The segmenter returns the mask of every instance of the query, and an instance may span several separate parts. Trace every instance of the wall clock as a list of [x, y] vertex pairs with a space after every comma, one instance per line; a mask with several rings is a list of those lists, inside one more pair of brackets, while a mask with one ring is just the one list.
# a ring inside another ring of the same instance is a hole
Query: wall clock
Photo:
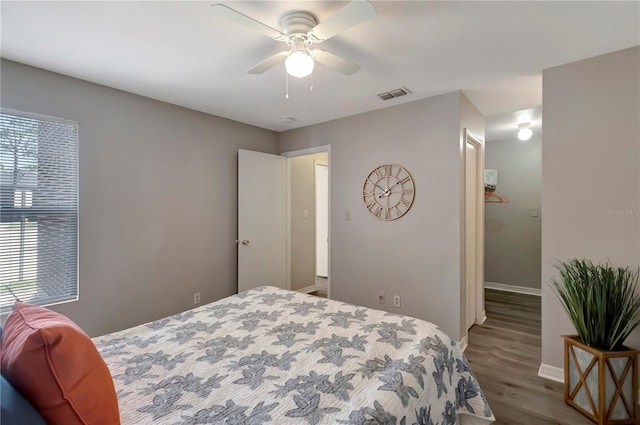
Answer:
[[363, 202], [370, 213], [379, 219], [387, 221], [398, 219], [408, 212], [413, 203], [415, 194], [415, 189], [414, 182], [409, 172], [401, 166], [394, 164], [385, 164], [374, 169], [366, 178], [363, 187]]

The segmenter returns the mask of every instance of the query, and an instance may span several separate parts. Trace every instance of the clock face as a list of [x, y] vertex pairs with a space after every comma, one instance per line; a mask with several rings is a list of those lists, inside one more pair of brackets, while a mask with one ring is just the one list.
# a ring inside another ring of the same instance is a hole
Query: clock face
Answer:
[[386, 164], [378, 167], [373, 170], [366, 179], [363, 186], [363, 199], [365, 206], [371, 214], [379, 219], [388, 221], [397, 219], [403, 216], [410, 208], [414, 200], [415, 192], [415, 188], [413, 180], [409, 172], [399, 165], [393, 164]]

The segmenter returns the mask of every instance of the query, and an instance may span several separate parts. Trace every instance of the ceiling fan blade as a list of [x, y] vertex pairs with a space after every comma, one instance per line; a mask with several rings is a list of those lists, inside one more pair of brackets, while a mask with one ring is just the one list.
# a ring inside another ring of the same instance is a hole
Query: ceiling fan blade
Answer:
[[340, 33], [372, 18], [376, 15], [375, 7], [369, 1], [363, 0], [357, 0], [352, 2], [314, 27], [309, 34], [319, 42], [326, 40]]
[[283, 36], [281, 32], [258, 21], [231, 8], [222, 4], [217, 3], [212, 5], [213, 9], [216, 14], [247, 28], [261, 33], [266, 36], [272, 38], [277, 39]]
[[346, 75], [351, 75], [356, 73], [361, 67], [357, 64], [327, 51], [317, 49], [312, 52], [314, 57], [316, 61], [326, 66], [336, 70]]
[[289, 55], [289, 51], [281, 51], [271, 56], [260, 63], [256, 65], [247, 71], [247, 73], [252, 74], [262, 74], [276, 65], [282, 60], [282, 57]]

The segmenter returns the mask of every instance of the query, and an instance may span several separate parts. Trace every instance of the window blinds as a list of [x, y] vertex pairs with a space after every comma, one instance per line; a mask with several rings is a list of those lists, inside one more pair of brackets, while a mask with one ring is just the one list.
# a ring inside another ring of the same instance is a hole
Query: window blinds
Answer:
[[78, 295], [78, 128], [77, 122], [11, 111], [0, 112], [0, 308], [5, 309], [12, 305], [16, 297], [22, 301], [37, 304], [46, 304], [77, 299]]

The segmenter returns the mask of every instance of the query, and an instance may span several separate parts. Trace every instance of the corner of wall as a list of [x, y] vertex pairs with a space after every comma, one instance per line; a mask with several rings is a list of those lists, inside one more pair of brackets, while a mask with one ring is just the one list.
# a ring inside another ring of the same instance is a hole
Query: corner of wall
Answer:
[[[585, 257], [595, 262], [610, 261], [615, 264], [637, 267], [640, 256], [640, 222], [637, 217], [611, 214], [611, 211], [632, 211], [640, 209], [640, 136], [638, 122], [640, 111], [638, 96], [640, 89], [640, 46], [615, 52], [544, 70], [543, 75], [543, 114], [544, 130], [542, 146], [542, 202], [543, 206], [541, 276], [542, 282], [548, 282], [556, 273], [553, 265], [557, 259]], [[563, 334], [572, 332], [573, 328], [562, 306], [548, 286], [542, 283], [542, 363], [556, 368], [563, 364], [563, 347], [559, 337]], [[633, 348], [640, 346], [640, 339], [637, 335], [626, 343]]]

